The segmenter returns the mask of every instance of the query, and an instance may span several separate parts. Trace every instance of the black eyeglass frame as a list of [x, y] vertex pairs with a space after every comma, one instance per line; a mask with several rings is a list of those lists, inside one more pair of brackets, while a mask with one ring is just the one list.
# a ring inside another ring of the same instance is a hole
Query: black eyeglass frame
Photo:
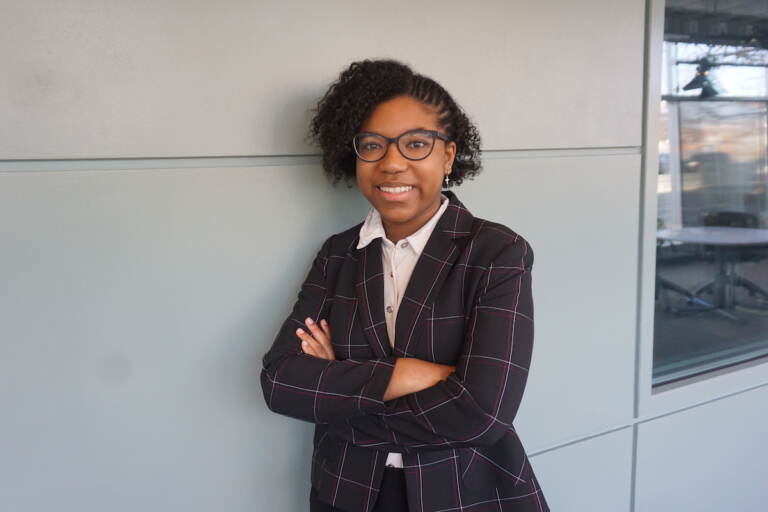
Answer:
[[[414, 129], [405, 132], [396, 137], [390, 138], [375, 132], [361, 132], [354, 135], [352, 141], [353, 149], [357, 157], [364, 162], [371, 163], [377, 162], [384, 158], [388, 152], [391, 144], [394, 143], [399, 153], [405, 158], [412, 161], [419, 161], [428, 158], [434, 150], [435, 144], [433, 143], [428, 154], [420, 158], [412, 158], [405, 155], [399, 145], [399, 139], [404, 136], [415, 133], [427, 134], [431, 135], [433, 139], [440, 139], [447, 143], [451, 141], [448, 135], [436, 130]], [[356, 141], [359, 136], [372, 135], [385, 140], [387, 144], [380, 158], [373, 160], [368, 160], [362, 157], [358, 151]]]

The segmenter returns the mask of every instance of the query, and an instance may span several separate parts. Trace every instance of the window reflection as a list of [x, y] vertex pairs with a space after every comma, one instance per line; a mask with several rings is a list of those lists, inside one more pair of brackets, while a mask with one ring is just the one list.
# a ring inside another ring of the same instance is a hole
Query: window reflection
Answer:
[[[663, 99], [660, 106], [661, 123], [659, 153], [653, 384], [658, 385], [768, 355], [768, 136], [767, 88], [768, 52], [762, 48], [669, 42], [664, 42]], [[730, 63], [711, 68], [711, 82], [718, 93], [713, 97], [701, 97], [700, 91], [682, 90], [696, 76], [698, 62], [704, 57], [715, 63]]]

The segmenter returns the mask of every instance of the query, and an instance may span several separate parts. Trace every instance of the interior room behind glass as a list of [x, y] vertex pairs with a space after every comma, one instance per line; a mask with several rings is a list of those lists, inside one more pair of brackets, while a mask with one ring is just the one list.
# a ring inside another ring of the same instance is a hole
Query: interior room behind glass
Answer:
[[659, 151], [653, 382], [655, 386], [768, 356], [768, 49], [768, 0], [668, 0], [666, 4], [662, 73], [662, 91]]

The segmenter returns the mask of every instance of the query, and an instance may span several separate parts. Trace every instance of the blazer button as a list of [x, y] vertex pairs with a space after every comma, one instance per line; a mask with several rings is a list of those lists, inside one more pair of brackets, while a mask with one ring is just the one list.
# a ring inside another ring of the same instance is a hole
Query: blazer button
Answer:
[[387, 305], [386, 308], [386, 312], [391, 314], [393, 311], [393, 309], [391, 305]]

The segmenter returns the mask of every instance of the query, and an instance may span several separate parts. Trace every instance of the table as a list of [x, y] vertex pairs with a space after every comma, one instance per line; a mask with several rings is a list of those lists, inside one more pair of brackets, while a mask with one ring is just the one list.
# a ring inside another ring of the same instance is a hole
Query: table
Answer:
[[735, 318], [730, 312], [735, 308], [734, 288], [739, 285], [744, 287], [768, 300], [768, 292], [746, 278], [734, 274], [733, 269], [734, 264], [738, 259], [740, 250], [746, 247], [764, 245], [768, 245], [768, 229], [712, 226], [697, 226], [657, 230], [657, 239], [704, 245], [712, 248], [715, 252], [716, 260], [718, 269], [713, 281], [699, 287], [691, 293], [701, 301], [699, 295], [705, 291], [711, 289], [713, 295], [712, 308], [725, 313], [731, 318]]

